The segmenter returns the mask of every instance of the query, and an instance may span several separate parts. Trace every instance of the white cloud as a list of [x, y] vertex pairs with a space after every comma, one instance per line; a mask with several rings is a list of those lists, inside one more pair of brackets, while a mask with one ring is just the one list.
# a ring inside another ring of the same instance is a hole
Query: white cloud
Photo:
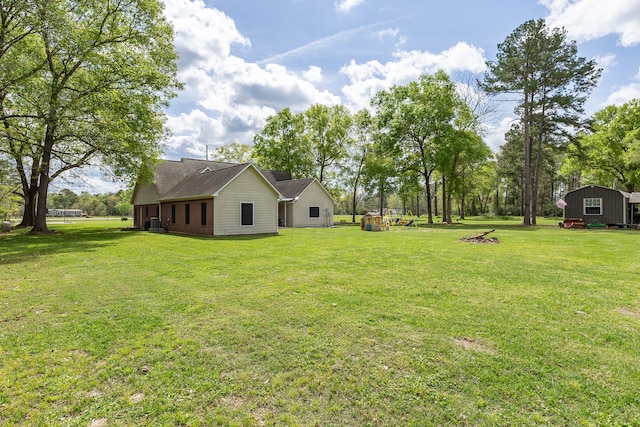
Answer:
[[336, 10], [339, 12], [345, 13], [350, 11], [354, 8], [365, 2], [365, 0], [340, 0], [335, 3]]
[[267, 117], [287, 106], [295, 110], [302, 110], [314, 103], [336, 104], [340, 99], [331, 93], [317, 89], [314, 84], [323, 80], [322, 69], [313, 66], [299, 75], [280, 65], [274, 64], [260, 65], [248, 62], [232, 54], [232, 45], [250, 48], [251, 42], [239, 33], [233, 20], [217, 9], [208, 8], [202, 0], [166, 0], [165, 14], [176, 30], [176, 48], [180, 56], [178, 77], [186, 85], [177, 102], [187, 106], [187, 111], [169, 117], [167, 124], [173, 135], [168, 144], [167, 151], [180, 157], [184, 151], [191, 155], [202, 155], [206, 145], [213, 146], [230, 143], [235, 140], [244, 143], [251, 143], [254, 135], [264, 124]]
[[484, 137], [485, 141], [494, 152], [498, 152], [501, 146], [506, 144], [505, 135], [511, 128], [511, 126], [519, 119], [512, 117], [505, 117], [497, 123], [492, 125], [486, 125], [486, 133]]
[[[342, 88], [342, 97], [318, 87], [318, 83], [324, 82], [324, 70], [311, 64], [305, 71], [295, 72], [278, 63], [290, 57], [311, 54], [380, 28], [380, 23], [360, 27], [330, 35], [258, 63], [250, 63], [232, 53], [234, 46], [250, 50], [251, 42], [238, 31], [233, 20], [217, 9], [208, 8], [202, 0], [166, 0], [166, 14], [176, 29], [176, 48], [180, 54], [179, 77], [185, 84], [185, 88], [175, 103], [182, 106], [181, 112], [169, 116], [167, 124], [173, 135], [168, 143], [166, 155], [176, 158], [187, 155], [203, 156], [207, 145], [211, 148], [234, 141], [251, 144], [254, 136], [263, 127], [267, 117], [288, 106], [295, 111], [302, 111], [315, 103], [331, 105], [343, 102], [353, 110], [367, 107], [374, 94], [395, 84], [405, 84], [425, 73], [434, 73], [438, 68], [448, 72], [459, 71], [482, 72], [485, 68], [484, 50], [463, 42], [439, 53], [400, 50], [395, 53], [392, 60], [384, 63], [374, 60], [359, 64], [354, 61], [339, 70], [350, 82]], [[391, 29], [381, 32], [380, 37], [398, 37], [399, 30]], [[351, 2], [349, 8], [360, 3]]]
[[366, 107], [374, 94], [395, 84], [405, 84], [418, 78], [421, 74], [432, 73], [440, 69], [450, 73], [454, 71], [469, 71], [476, 73], [484, 71], [486, 67], [483, 49], [475, 47], [464, 42], [459, 42], [453, 47], [438, 54], [419, 51], [399, 51], [394, 56], [395, 60], [383, 64], [378, 61], [369, 61], [359, 65], [353, 60], [339, 71], [350, 79], [350, 84], [341, 89], [349, 102], [354, 104], [357, 109]]
[[616, 55], [614, 54], [609, 54], [602, 56], [598, 56], [594, 58], [597, 63], [598, 66], [602, 68], [604, 72], [608, 72], [612, 67], [618, 64]]
[[384, 41], [387, 38], [395, 38], [399, 33], [399, 29], [397, 28], [388, 28], [377, 32], [380, 41]]
[[640, 43], [640, 0], [539, 0], [540, 3], [549, 9], [550, 13], [546, 20], [551, 27], [563, 27], [568, 31], [569, 37], [578, 41], [586, 41], [612, 34], [618, 34], [621, 46], [628, 47]]
[[196, 109], [188, 113], [182, 113], [177, 116], [169, 116], [167, 120], [167, 125], [171, 130], [173, 135], [167, 146], [172, 150], [176, 151], [182, 148], [191, 149], [194, 147], [203, 147], [207, 144], [213, 143], [216, 139], [224, 134], [224, 130], [220, 119], [212, 117], [199, 109]]
[[180, 55], [179, 65], [181, 69], [195, 67], [211, 70], [215, 68], [216, 64], [230, 55], [231, 46], [235, 44], [250, 46], [250, 41], [239, 33], [235, 25], [234, 21], [222, 12], [214, 8], [208, 8], [202, 0], [165, 0], [165, 14], [173, 26], [176, 34], [175, 39], [175, 46]]
[[319, 82], [323, 80], [322, 68], [315, 66], [310, 66], [308, 70], [304, 72], [303, 73], [303, 77], [307, 80], [314, 83]]
[[621, 105], [633, 99], [640, 99], [640, 83], [634, 83], [623, 87], [610, 94], [603, 106], [610, 105]]
[[[602, 106], [613, 105], [621, 105], [633, 99], [640, 99], [640, 82], [635, 82], [628, 85], [623, 86], [611, 93], [605, 102]], [[638, 72], [634, 77], [635, 80], [640, 81], [640, 66]]]

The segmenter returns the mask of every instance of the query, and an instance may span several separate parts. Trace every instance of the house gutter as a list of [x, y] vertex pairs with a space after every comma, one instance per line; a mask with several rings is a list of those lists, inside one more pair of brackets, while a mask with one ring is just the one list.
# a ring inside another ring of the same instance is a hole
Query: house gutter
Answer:
[[213, 198], [217, 197], [217, 192], [216, 194], [211, 194], [196, 196], [188, 196], [177, 198], [159, 199], [159, 203], [172, 202], [184, 201], [197, 200]]

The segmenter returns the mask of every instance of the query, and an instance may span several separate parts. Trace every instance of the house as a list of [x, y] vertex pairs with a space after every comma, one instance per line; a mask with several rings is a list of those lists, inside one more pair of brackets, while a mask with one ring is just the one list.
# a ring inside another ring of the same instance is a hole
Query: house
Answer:
[[590, 185], [568, 192], [563, 199], [566, 204], [564, 208], [564, 219], [570, 218], [581, 219], [588, 226], [595, 223], [620, 226], [625, 227], [638, 223], [639, 219], [638, 212], [638, 206], [640, 203], [640, 193], [631, 193], [595, 185]]
[[230, 235], [278, 233], [278, 226], [324, 226], [333, 224], [333, 199], [316, 179], [292, 180], [288, 174], [277, 171], [261, 170], [251, 163], [239, 164], [182, 158], [180, 161], [163, 161], [156, 168], [152, 183], [137, 182], [131, 200], [134, 207], [134, 226], [190, 234], [222, 236]]
[[333, 222], [334, 199], [316, 178], [306, 178], [306, 179], [284, 180], [276, 182], [276, 187], [284, 197], [279, 204], [279, 225], [287, 227], [309, 227], [332, 226]]

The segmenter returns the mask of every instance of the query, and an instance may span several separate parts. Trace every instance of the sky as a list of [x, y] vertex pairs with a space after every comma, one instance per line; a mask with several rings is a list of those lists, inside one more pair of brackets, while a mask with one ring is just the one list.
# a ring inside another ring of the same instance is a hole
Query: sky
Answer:
[[[455, 80], [481, 75], [486, 69], [486, 61], [495, 59], [498, 45], [518, 26], [530, 19], [544, 18], [550, 27], [565, 27], [569, 39], [578, 42], [578, 55], [595, 60], [603, 70], [602, 78], [586, 104], [586, 113], [590, 115], [609, 104], [621, 104], [640, 95], [640, 0], [467, 0], [428, 2], [421, 0], [235, 0], [163, 0], [166, 17], [175, 29], [175, 44], [179, 57], [179, 79], [186, 85], [167, 109], [167, 125], [172, 135], [167, 142], [163, 158], [175, 160], [185, 157], [204, 159], [207, 151], [235, 141], [252, 145], [254, 135], [261, 131], [268, 117], [287, 107], [298, 113], [317, 103], [329, 105], [341, 103], [354, 112], [368, 106], [372, 95], [393, 85], [402, 85], [443, 68]], [[495, 152], [504, 143], [503, 136], [516, 117], [511, 104], [503, 101], [499, 114], [486, 123], [485, 140]], [[114, 183], [97, 176], [88, 176], [85, 182], [90, 192], [114, 191]]]

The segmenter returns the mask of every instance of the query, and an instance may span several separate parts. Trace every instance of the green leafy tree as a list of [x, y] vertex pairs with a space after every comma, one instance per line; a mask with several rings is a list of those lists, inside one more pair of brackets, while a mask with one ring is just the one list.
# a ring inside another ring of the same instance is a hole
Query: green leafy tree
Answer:
[[221, 162], [238, 163], [242, 164], [253, 161], [253, 147], [246, 144], [242, 144], [236, 141], [235, 141], [230, 144], [217, 147], [212, 154], [213, 159]]
[[364, 109], [357, 112], [353, 117], [353, 124], [351, 128], [351, 137], [354, 143], [347, 147], [347, 155], [342, 165], [342, 170], [341, 175], [346, 186], [350, 189], [351, 195], [351, 206], [352, 222], [356, 221], [355, 219], [357, 207], [357, 195], [362, 182], [366, 161], [373, 147], [373, 119], [369, 110]]
[[118, 200], [115, 206], [115, 212], [118, 216], [125, 217], [130, 216], [133, 212], [133, 206], [130, 202], [133, 190], [132, 188], [125, 190], [120, 190], [117, 194]]
[[374, 142], [365, 159], [363, 171], [364, 182], [371, 188], [377, 189], [378, 197], [378, 209], [381, 215], [384, 213], [385, 197], [391, 192], [394, 187], [397, 175], [397, 164], [394, 158], [390, 154], [388, 148], [389, 147], [388, 134], [381, 133], [377, 133], [374, 137]]
[[351, 115], [344, 105], [329, 106], [318, 104], [314, 104], [304, 112], [304, 121], [305, 125], [304, 136], [307, 140], [307, 144], [312, 151], [314, 168], [316, 170], [315, 177], [322, 183], [326, 183], [329, 170], [336, 167], [345, 157], [348, 149], [352, 142], [350, 131], [352, 120]]
[[79, 196], [69, 189], [64, 188], [57, 193], [50, 194], [48, 200], [48, 206], [51, 208], [67, 209], [72, 208], [77, 208], [79, 200]]
[[[442, 186], [444, 195], [443, 200], [443, 221], [451, 223], [452, 201], [453, 196], [458, 195], [460, 202], [460, 215], [463, 219], [465, 215], [465, 200], [470, 191], [475, 172], [484, 164], [491, 155], [491, 151], [479, 135], [471, 131], [455, 130], [450, 138], [446, 139], [440, 148], [438, 164], [443, 177]], [[449, 189], [445, 189], [445, 182]]]
[[13, 215], [18, 209], [20, 198], [19, 196], [20, 182], [15, 172], [15, 169], [8, 160], [0, 156], [0, 220]]
[[287, 107], [276, 114], [268, 117], [265, 126], [262, 131], [254, 136], [254, 154], [259, 166], [265, 169], [277, 170], [289, 173], [294, 179], [307, 177], [312, 175], [313, 159], [308, 141], [304, 136], [304, 114], [295, 114]]
[[[454, 136], [456, 118], [465, 106], [456, 93], [455, 85], [444, 71], [439, 71], [432, 75], [422, 75], [417, 82], [411, 82], [404, 86], [394, 86], [388, 90], [379, 92], [372, 100], [372, 105], [376, 108], [379, 127], [380, 131], [387, 134], [388, 151], [397, 159], [403, 170], [412, 170], [418, 172], [424, 181], [427, 198], [428, 223], [433, 223], [431, 187], [430, 183], [433, 172], [440, 166], [439, 162], [445, 157], [441, 155], [441, 150]], [[467, 119], [473, 116], [467, 112]]]
[[[577, 55], [576, 43], [567, 41], [565, 31], [561, 29], [549, 29], [543, 19], [527, 21], [512, 32], [498, 47], [497, 60], [487, 62], [488, 70], [484, 77], [483, 88], [489, 93], [514, 93], [520, 96], [516, 111], [520, 116], [523, 128], [524, 158], [524, 188], [523, 195], [524, 225], [536, 224], [536, 204], [539, 180], [542, 169], [542, 155], [543, 145], [558, 142], [562, 137], [566, 137], [571, 129], [581, 127], [580, 119], [587, 96], [596, 84], [601, 74], [594, 61], [589, 61]], [[534, 150], [538, 153], [537, 162], [533, 162]]]
[[[4, 18], [15, 23], [12, 28], [14, 41], [10, 53], [0, 57], [1, 68], [17, 67], [10, 79], [5, 81], [0, 94], [2, 122], [0, 144], [14, 159], [21, 179], [25, 208], [24, 225], [33, 225], [33, 232], [47, 232], [46, 217], [47, 196], [50, 183], [65, 172], [91, 164], [99, 164], [110, 168], [117, 177], [130, 178], [138, 176], [142, 165], [153, 164], [161, 153], [161, 142], [165, 136], [163, 108], [181, 85], [177, 80], [177, 57], [173, 45], [173, 32], [163, 15], [161, 2], [154, 0], [119, 0], [107, 2], [92, 0], [33, 0], [27, 9], [3, 9]], [[28, 51], [31, 59], [23, 62], [16, 61]]]
[[595, 113], [592, 122], [592, 132], [584, 134], [569, 146], [566, 159], [562, 169], [563, 174], [579, 173], [585, 183], [611, 186], [615, 180], [628, 191], [636, 191], [640, 182], [640, 100], [634, 99], [620, 106], [609, 106]]
[[[497, 215], [500, 204], [500, 180], [497, 173], [497, 163], [495, 159], [491, 159], [480, 167], [473, 183], [473, 197], [472, 202], [471, 215], [488, 214], [492, 209]], [[490, 204], [493, 199], [493, 205]]]

